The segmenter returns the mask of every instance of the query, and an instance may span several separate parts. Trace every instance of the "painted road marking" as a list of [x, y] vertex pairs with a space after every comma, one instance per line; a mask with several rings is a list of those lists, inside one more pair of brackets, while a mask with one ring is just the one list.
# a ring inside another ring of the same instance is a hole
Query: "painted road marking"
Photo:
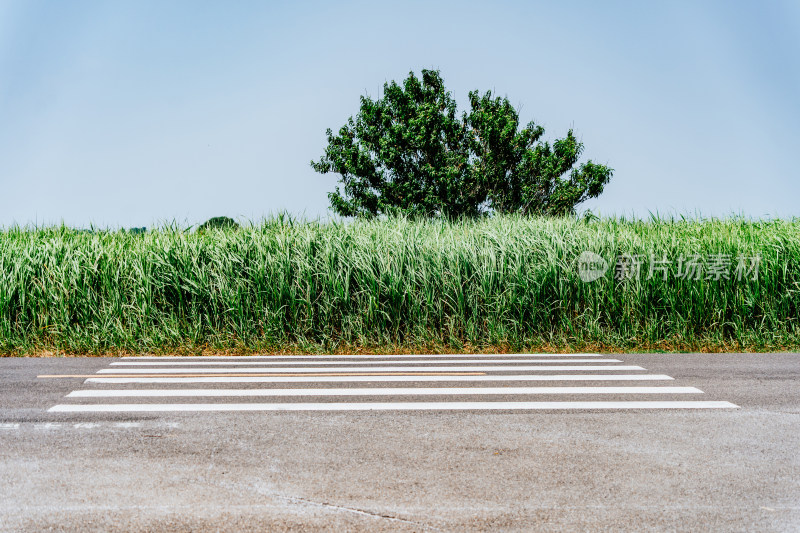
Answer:
[[[303, 377], [310, 376], [314, 377], [331, 376], [416, 376], [436, 375], [457, 376], [485, 375], [484, 372], [385, 372], [338, 372], [331, 370], [332, 371], [321, 373], [301, 372], [297, 373], [293, 373], [278, 371], [279, 373], [228, 373], [221, 374], [210, 371], [206, 373], [186, 374], [179, 377], [244, 377], [259, 376], [263, 377], [278, 376], [294, 376]], [[103, 377], [171, 377], [171, 374], [159, 373], [155, 369], [153, 374], [149, 374], [127, 373], [123, 370]], [[37, 378], [87, 378], [96, 377], [98, 374], [61, 374], [57, 375], [38, 375]], [[231, 372], [235, 372], [234, 368]], [[198, 369], [201, 371], [205, 369]]]
[[283, 397], [306, 396], [385, 396], [448, 395], [553, 395], [576, 394], [702, 394], [702, 391], [694, 387], [645, 387], [629, 386], [627, 387], [467, 387], [453, 388], [449, 387], [435, 388], [354, 388], [329, 389], [311, 388], [271, 389], [150, 389], [79, 390], [69, 393], [66, 397], [73, 398], [142, 397], [231, 397], [270, 396]]
[[650, 381], [673, 380], [671, 376], [654, 374], [628, 375], [624, 374], [616, 375], [582, 375], [578, 374], [560, 375], [478, 375], [457, 376], [449, 374], [444, 375], [395, 376], [365, 375], [331, 376], [286, 376], [264, 377], [253, 376], [241, 377], [228, 376], [218, 377], [189, 377], [183, 376], [154, 378], [148, 377], [89, 377], [84, 383], [130, 384], [137, 383], [157, 383], [161, 384], [172, 383], [305, 383], [316, 382], [322, 383], [331, 382], [453, 382], [462, 381], [466, 382], [493, 381]]
[[[599, 354], [546, 355], [512, 354], [493, 357], [463, 354], [456, 357], [423, 355], [401, 356], [291, 356], [276, 360], [275, 356], [249, 357], [232, 360], [222, 355], [211, 361], [204, 357], [195, 360], [142, 357], [143, 361], [118, 360], [95, 374], [39, 377], [84, 377], [86, 385], [154, 385], [146, 389], [119, 387], [102, 390], [87, 388], [71, 392], [66, 398], [79, 401], [74, 404], [63, 403], [50, 408], [52, 412], [82, 413], [123, 412], [306, 411], [535, 411], [651, 409], [729, 409], [738, 407], [730, 402], [677, 400], [664, 395], [704, 394], [696, 387], [646, 386], [647, 382], [674, 380], [668, 375], [646, 373], [644, 367], [624, 364], [620, 359], [601, 359]], [[276, 384], [305, 383], [303, 388], [248, 388], [245, 384]], [[275, 403], [226, 403], [224, 398], [264, 398]], [[194, 384], [231, 384], [229, 388], [190, 388]], [[348, 383], [395, 383], [400, 387], [345, 385]], [[115, 399], [139, 399], [139, 403], [105, 403]], [[184, 403], [156, 403], [170, 397]], [[585, 401], [570, 401], [569, 395], [581, 395]], [[313, 398], [328, 398], [331, 402], [307, 402]], [[341, 388], [324, 387], [326, 383], [343, 383]], [[559, 386], [522, 386], [534, 382]], [[423, 385], [436, 382], [449, 385], [439, 387]], [[179, 386], [159, 388], [160, 384], [174, 384]], [[629, 400], [622, 400], [608, 395], [619, 395]], [[550, 395], [552, 401], [531, 401], [544, 399]], [[603, 401], [602, 395], [614, 401]]]
[[67, 412], [80, 413], [103, 412], [167, 412], [254, 411], [396, 411], [467, 410], [625, 410], [634, 409], [723, 409], [738, 408], [737, 405], [724, 401], [607, 401], [563, 402], [401, 402], [337, 403], [233, 403], [211, 404], [142, 404], [56, 405], [47, 411], [52, 412]]
[[[290, 355], [286, 356], [270, 355], [236, 356], [180, 356], [176, 357], [160, 356], [136, 356], [124, 357], [125, 360], [136, 360], [143, 359], [164, 360], [221, 359], [226, 360], [249, 359], [268, 359], [273, 360], [286, 359], [291, 361], [301, 359], [353, 359], [408, 358], [412, 359], [421, 358], [454, 359], [476, 357], [476, 354], [459, 354], [445, 355], [415, 354], [399, 355], [388, 354], [386, 355]], [[594, 353], [562, 354], [497, 354], [498, 357], [508, 358], [512, 357], [516, 358], [573, 357], [602, 357], [602, 355]]]
[[230, 362], [214, 361], [186, 361], [164, 362], [144, 362], [140, 361], [122, 362], [111, 362], [110, 366], [190, 366], [194, 365], [201, 366], [221, 365], [228, 366], [251, 365], [288, 365], [294, 366], [311, 365], [344, 365], [348, 364], [365, 365], [410, 364], [432, 364], [451, 363], [455, 364], [516, 363], [621, 363], [620, 359], [566, 359], [562, 360], [544, 359], [524, 359], [520, 360], [510, 359], [478, 359], [451, 361], [437, 360], [424, 360], [402, 361], [395, 360], [383, 361], [302, 361], [295, 362], [285, 361], [278, 362], [272, 361], [234, 361]]
[[[421, 371], [432, 372], [476, 372], [499, 371], [573, 371], [612, 370], [627, 371], [646, 370], [640, 366], [622, 365], [617, 366], [609, 365], [599, 365], [593, 366], [585, 365], [565, 366], [561, 365], [549, 366], [460, 366], [456, 367], [432, 366], [422, 368], [401, 366], [380, 368], [383, 372], [417, 372]], [[265, 368], [246, 367], [244, 368], [166, 368], [157, 370], [137, 368], [123, 370], [109, 369], [98, 370], [97, 374], [176, 374], [185, 373], [198, 374], [205, 370], [209, 373], [265, 373]], [[292, 367], [284, 368], [268, 368], [269, 373], [298, 373], [298, 369], [304, 372], [330, 372], [334, 370], [329, 367], [312, 367], [299, 369]], [[376, 368], [366, 367], [348, 367], [337, 370], [351, 372], [375, 372]]]
[[156, 420], [154, 421], [148, 421], [143, 424], [137, 422], [135, 426], [130, 423], [94, 422], [79, 422], [71, 424], [52, 423], [0, 423], [0, 430], [4, 429], [9, 430], [28, 430], [32, 429], [36, 430], [49, 429], [72, 430], [83, 430], [124, 429], [132, 429], [136, 428], [147, 429], [179, 429], [182, 423], [171, 421], [164, 421]]

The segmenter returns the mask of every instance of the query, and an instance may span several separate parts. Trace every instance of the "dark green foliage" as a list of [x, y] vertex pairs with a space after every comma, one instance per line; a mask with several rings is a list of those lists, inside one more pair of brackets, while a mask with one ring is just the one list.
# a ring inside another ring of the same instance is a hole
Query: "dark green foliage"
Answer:
[[421, 80], [411, 73], [401, 86], [394, 82], [385, 84], [383, 98], [374, 101], [366, 96], [361, 97], [360, 112], [334, 135], [330, 129], [326, 132], [328, 143], [325, 154], [311, 166], [320, 173], [340, 173], [342, 187], [329, 194], [332, 210], [343, 216], [373, 216], [395, 212], [410, 215], [457, 217], [476, 217], [487, 212], [555, 215], [574, 212], [575, 206], [589, 198], [598, 196], [611, 178], [612, 169], [590, 162], [576, 166], [583, 147], [570, 130], [565, 138], [551, 144], [539, 141], [545, 130], [532, 122], [520, 131], [518, 114], [506, 98], [493, 97], [490, 91], [481, 96], [475, 91], [469, 93], [471, 110], [458, 118], [455, 102], [437, 71], [423, 70]]
[[474, 135], [469, 138], [473, 159], [473, 171], [483, 177], [490, 208], [499, 213], [520, 213], [524, 215], [557, 215], [574, 213], [575, 207], [587, 199], [599, 196], [612, 176], [612, 169], [589, 161], [575, 168], [583, 148], [570, 129], [566, 138], [556, 140], [551, 147], [548, 142], [539, 142], [545, 130], [532, 122], [518, 132], [519, 116], [506, 98], [493, 98], [490, 91], [481, 96], [475, 91], [469, 93], [471, 112], [464, 119]]
[[239, 228], [239, 224], [232, 219], [224, 216], [214, 217], [210, 219], [205, 222], [198, 228], [198, 232], [203, 232], [207, 230], [216, 229], [234, 229]]
[[437, 72], [423, 71], [422, 81], [411, 74], [401, 86], [394, 82], [384, 86], [384, 98], [374, 101], [367, 97], [361, 97], [361, 111], [355, 119], [351, 117], [335, 137], [329, 129], [327, 135], [329, 144], [323, 157], [311, 166], [320, 173], [335, 172], [342, 175], [343, 193], [338, 189], [329, 195], [333, 211], [345, 216], [365, 215], [370, 216], [398, 210], [404, 214], [432, 216], [438, 214], [453, 216], [478, 214], [478, 205], [485, 200], [485, 192], [470, 168], [465, 126], [456, 116], [456, 103], [445, 88]]

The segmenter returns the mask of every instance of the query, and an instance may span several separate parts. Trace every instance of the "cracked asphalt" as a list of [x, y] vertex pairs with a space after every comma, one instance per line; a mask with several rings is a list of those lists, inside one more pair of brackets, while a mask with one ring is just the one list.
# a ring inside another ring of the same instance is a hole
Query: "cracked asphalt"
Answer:
[[0, 531], [509, 531], [800, 531], [800, 354], [624, 354], [620, 360], [674, 377], [676, 385], [699, 387], [708, 399], [730, 401], [742, 408], [733, 410], [518, 412], [337, 412], [47, 413], [83, 380], [37, 380], [38, 374], [88, 374], [109, 366], [110, 358], [0, 359]]

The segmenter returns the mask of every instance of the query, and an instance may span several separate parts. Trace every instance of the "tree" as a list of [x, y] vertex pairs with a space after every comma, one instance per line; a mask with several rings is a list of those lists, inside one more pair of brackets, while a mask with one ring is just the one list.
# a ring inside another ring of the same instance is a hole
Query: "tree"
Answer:
[[506, 98], [492, 98], [491, 92], [487, 92], [481, 97], [474, 91], [469, 93], [471, 112], [463, 117], [472, 134], [469, 139], [473, 160], [473, 171], [484, 177], [490, 209], [502, 213], [518, 212], [524, 214], [553, 215], [573, 213], [577, 205], [590, 198], [599, 196], [612, 176], [613, 169], [589, 161], [573, 169], [583, 150], [583, 144], [577, 140], [570, 128], [565, 138], [554, 141], [552, 148], [548, 142], [539, 142], [545, 130], [532, 122], [518, 132], [519, 115]]
[[239, 228], [239, 224], [229, 217], [222, 216], [218, 217], [214, 217], [208, 220], [198, 227], [198, 232], [203, 234], [206, 230], [217, 229], [235, 229]]
[[384, 98], [374, 101], [365, 96], [361, 97], [361, 110], [354, 120], [352, 116], [336, 137], [327, 129], [328, 146], [324, 156], [311, 166], [320, 173], [335, 172], [342, 175], [343, 192], [338, 187], [329, 196], [333, 210], [343, 216], [365, 215], [372, 216], [398, 209], [407, 214], [437, 215], [478, 215], [478, 206], [485, 198], [485, 193], [470, 169], [465, 125], [456, 117], [456, 103], [446, 90], [438, 72], [423, 71], [421, 81], [412, 73], [400, 86], [394, 82], [384, 85]]
[[334, 212], [344, 216], [374, 216], [396, 211], [409, 215], [475, 217], [487, 212], [535, 214], [561, 214], [574, 211], [576, 205], [600, 194], [612, 175], [612, 169], [590, 161], [574, 169], [583, 148], [570, 129], [566, 138], [554, 141], [553, 146], [539, 141], [545, 130], [532, 122], [519, 132], [519, 115], [506, 98], [493, 98], [490, 91], [481, 96], [475, 91], [469, 93], [471, 111], [457, 118], [456, 103], [445, 87], [438, 71], [423, 70], [421, 81], [411, 72], [401, 87], [395, 81], [385, 84], [383, 98], [374, 100], [362, 95], [359, 115], [350, 118], [336, 136], [327, 129], [328, 146], [319, 161], [310, 163], [320, 173], [334, 172], [341, 175], [342, 190], [338, 187], [328, 195]]

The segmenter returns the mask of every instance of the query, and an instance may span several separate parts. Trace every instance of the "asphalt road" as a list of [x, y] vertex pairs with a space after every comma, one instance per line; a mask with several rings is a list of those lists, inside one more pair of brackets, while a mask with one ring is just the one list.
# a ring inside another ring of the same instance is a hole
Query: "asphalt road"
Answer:
[[[350, 360], [350, 369], [373, 364], [370, 380], [354, 381], [337, 365], [327, 368], [316, 358], [291, 373], [250, 360], [223, 359], [215, 370], [195, 365], [149, 365], [155, 361], [102, 358], [36, 359], [0, 359], [0, 531], [263, 531], [267, 530], [432, 531], [800, 531], [800, 354], [631, 354], [614, 357], [617, 370], [479, 370], [485, 363], [415, 363], [408, 358], [379, 368], [373, 360]], [[470, 355], [465, 361], [505, 357]], [[508, 394], [485, 387], [515, 387]], [[490, 365], [525, 366], [513, 360]]]

